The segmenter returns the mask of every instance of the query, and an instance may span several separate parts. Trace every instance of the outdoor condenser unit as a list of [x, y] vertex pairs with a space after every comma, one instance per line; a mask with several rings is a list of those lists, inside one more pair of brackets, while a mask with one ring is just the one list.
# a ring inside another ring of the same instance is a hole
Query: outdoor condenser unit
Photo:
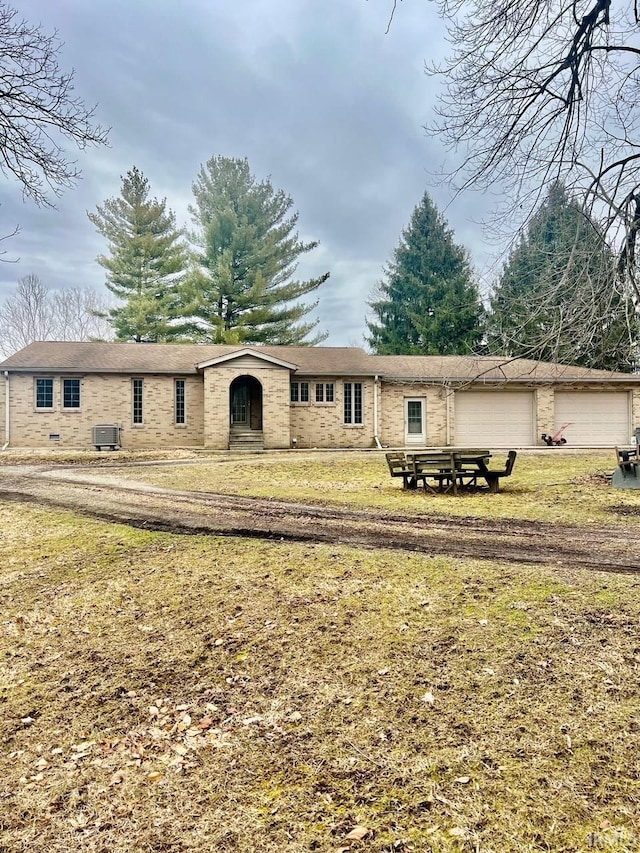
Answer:
[[93, 427], [92, 432], [92, 443], [99, 451], [103, 447], [109, 447], [114, 450], [120, 447], [120, 435], [121, 427], [116, 424], [101, 424]]

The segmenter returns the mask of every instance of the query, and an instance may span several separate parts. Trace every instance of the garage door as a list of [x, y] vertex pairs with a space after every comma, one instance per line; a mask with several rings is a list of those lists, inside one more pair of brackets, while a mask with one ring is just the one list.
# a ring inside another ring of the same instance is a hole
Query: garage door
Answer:
[[567, 422], [571, 424], [563, 434], [569, 445], [583, 445], [592, 446], [596, 445], [611, 446], [628, 443], [632, 434], [629, 411], [629, 396], [627, 392], [613, 392], [609, 391], [561, 392], [555, 391], [555, 425], [557, 429]]
[[532, 392], [524, 391], [505, 392], [501, 391], [464, 391], [455, 394], [455, 444], [459, 446], [517, 447], [534, 444], [534, 398]]

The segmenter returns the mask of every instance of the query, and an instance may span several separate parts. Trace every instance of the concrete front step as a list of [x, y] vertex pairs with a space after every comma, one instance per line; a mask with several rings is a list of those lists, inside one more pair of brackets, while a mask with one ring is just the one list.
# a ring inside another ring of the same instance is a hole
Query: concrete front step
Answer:
[[241, 432], [232, 430], [229, 439], [229, 450], [238, 451], [244, 450], [249, 451], [260, 451], [264, 449], [263, 433], [256, 431]]

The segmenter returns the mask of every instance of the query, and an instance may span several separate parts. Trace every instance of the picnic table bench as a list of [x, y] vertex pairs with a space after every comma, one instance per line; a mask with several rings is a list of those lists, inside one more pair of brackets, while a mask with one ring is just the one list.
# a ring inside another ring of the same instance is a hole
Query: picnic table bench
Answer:
[[487, 449], [463, 449], [459, 450], [438, 450], [409, 453], [394, 451], [386, 454], [387, 463], [392, 477], [403, 477], [403, 488], [413, 490], [421, 483], [425, 491], [450, 493], [457, 494], [459, 489], [477, 488], [479, 478], [485, 481], [490, 493], [498, 493], [500, 486], [500, 480], [511, 475], [517, 455], [515, 450], [509, 451], [504, 467], [500, 469], [490, 469], [487, 463], [493, 454]]

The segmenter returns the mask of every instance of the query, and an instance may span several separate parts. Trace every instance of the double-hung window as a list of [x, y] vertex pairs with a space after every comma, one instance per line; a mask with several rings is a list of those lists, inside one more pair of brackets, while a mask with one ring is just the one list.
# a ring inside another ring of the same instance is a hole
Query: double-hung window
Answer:
[[182, 425], [186, 424], [186, 408], [185, 404], [186, 398], [186, 381], [183, 379], [176, 379], [174, 383], [175, 411], [175, 421], [176, 425]]
[[316, 403], [333, 403], [335, 398], [334, 395], [334, 383], [329, 382], [327, 383], [316, 383], [315, 390], [315, 397]]
[[291, 382], [290, 389], [290, 403], [309, 403], [309, 382]]
[[343, 387], [344, 395], [343, 399], [344, 407], [344, 423], [348, 425], [359, 425], [363, 424], [363, 386], [361, 382], [345, 382]]
[[80, 409], [80, 379], [70, 378], [62, 378], [62, 400], [63, 409], [70, 410], [75, 410]]
[[132, 424], [143, 424], [143, 378], [134, 378], [132, 381]]
[[35, 382], [35, 405], [36, 409], [45, 409], [49, 410], [53, 409], [54, 403], [54, 393], [53, 386], [54, 382], [53, 378], [37, 378]]

